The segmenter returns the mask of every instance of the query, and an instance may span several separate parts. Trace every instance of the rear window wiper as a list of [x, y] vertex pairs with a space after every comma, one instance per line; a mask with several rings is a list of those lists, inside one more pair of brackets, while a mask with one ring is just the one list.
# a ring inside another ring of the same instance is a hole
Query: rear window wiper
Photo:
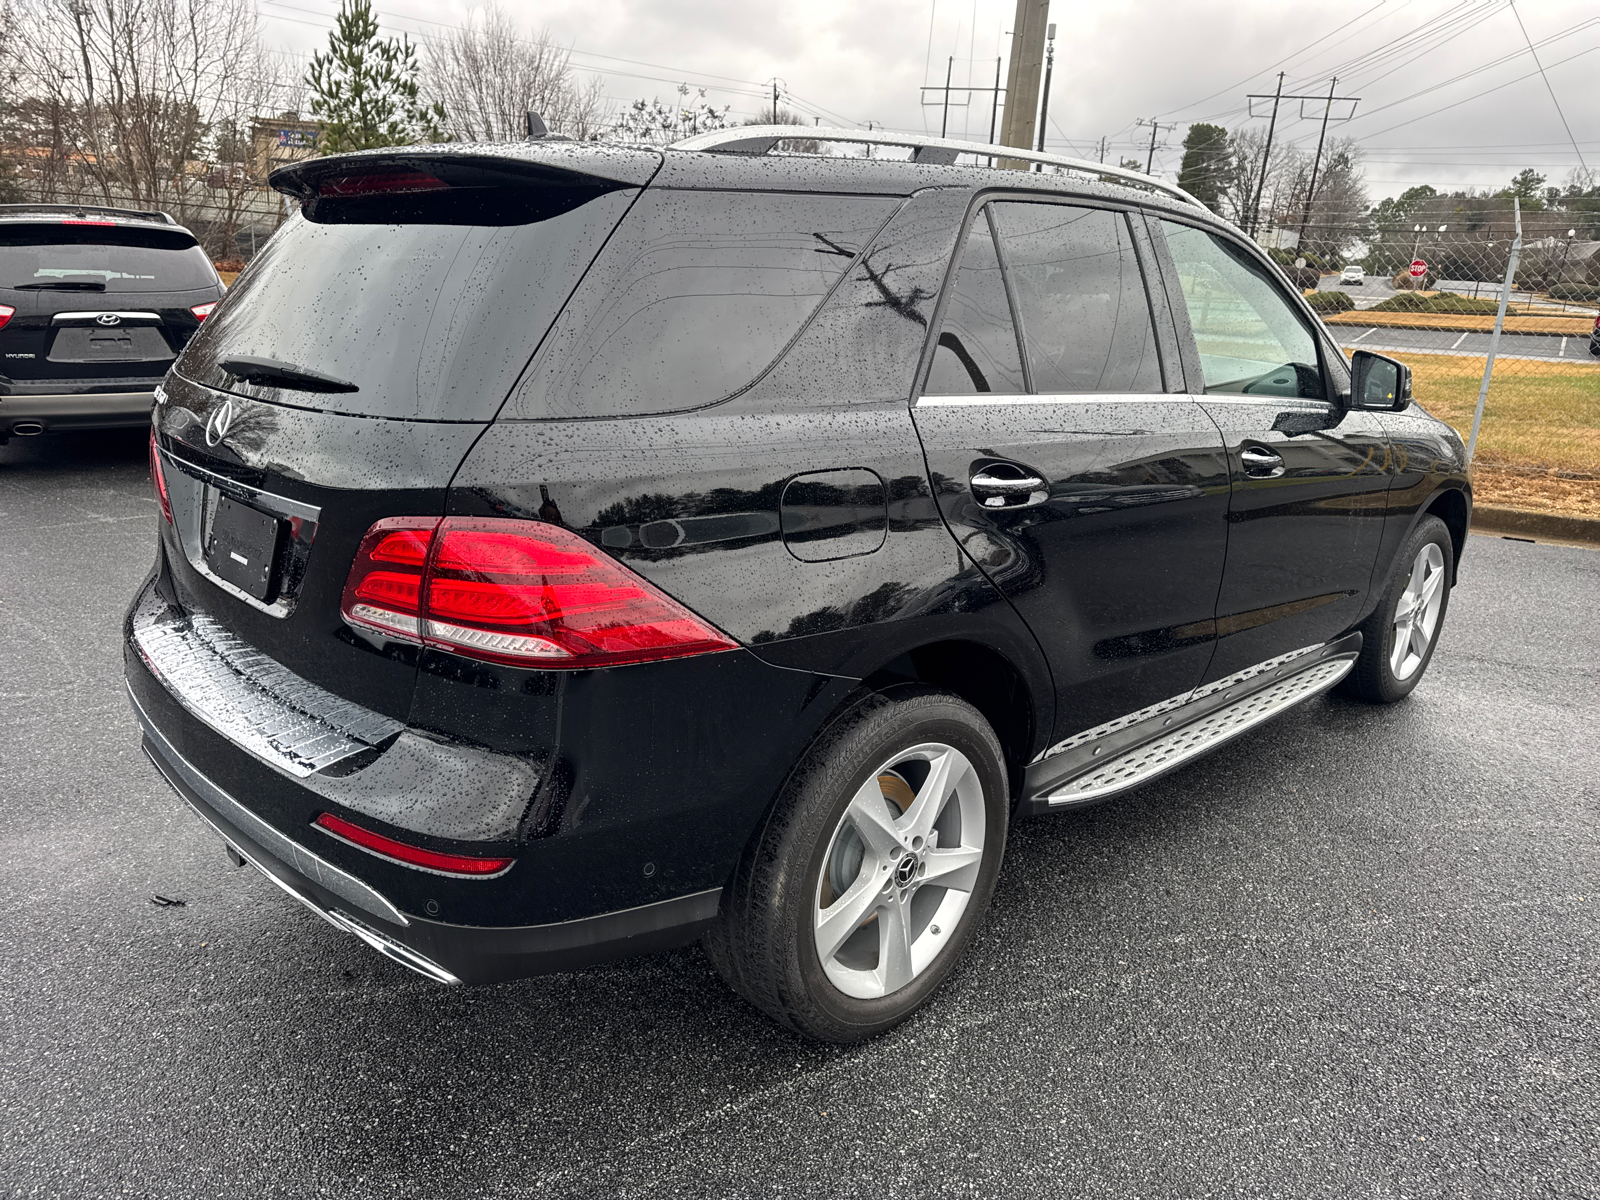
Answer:
[[43, 282], [30, 282], [10, 285], [13, 290], [62, 290], [85, 291], [106, 291], [106, 283], [97, 281], [55, 280]]
[[251, 356], [232, 356], [219, 359], [216, 365], [229, 375], [244, 382], [312, 392], [333, 393], [353, 393], [359, 391], [358, 386], [347, 381], [287, 362], [270, 358]]

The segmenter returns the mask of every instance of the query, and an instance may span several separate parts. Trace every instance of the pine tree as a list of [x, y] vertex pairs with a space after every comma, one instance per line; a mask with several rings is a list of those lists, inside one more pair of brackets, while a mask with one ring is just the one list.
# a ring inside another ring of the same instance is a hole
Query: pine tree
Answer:
[[414, 46], [405, 38], [382, 38], [370, 0], [342, 0], [335, 29], [330, 35], [328, 51], [314, 53], [306, 81], [312, 93], [311, 113], [323, 123], [323, 153], [332, 153], [444, 140], [445, 112], [439, 103], [426, 104], [419, 95], [420, 66]]
[[1227, 130], [1220, 126], [1204, 123], [1197, 123], [1191, 126], [1184, 142], [1184, 152], [1177, 184], [1214, 211], [1218, 211], [1232, 165], [1233, 153]]

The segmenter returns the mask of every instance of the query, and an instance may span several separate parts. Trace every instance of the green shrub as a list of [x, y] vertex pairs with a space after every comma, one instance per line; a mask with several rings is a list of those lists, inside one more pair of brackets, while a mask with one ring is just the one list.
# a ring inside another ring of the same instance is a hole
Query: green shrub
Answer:
[[1368, 311], [1399, 312], [1429, 312], [1428, 299], [1412, 292], [1401, 292], [1371, 307]]
[[1353, 310], [1357, 307], [1351, 296], [1344, 291], [1321, 291], [1306, 297], [1307, 302], [1314, 311], [1321, 313], [1333, 313]]
[[1498, 301], [1486, 299], [1461, 296], [1450, 293], [1426, 296], [1411, 292], [1402, 292], [1372, 307], [1371, 311], [1421, 313], [1493, 315], [1498, 311]]
[[1588, 302], [1600, 301], [1600, 284], [1562, 283], [1551, 287], [1549, 293], [1551, 298], [1557, 300]]

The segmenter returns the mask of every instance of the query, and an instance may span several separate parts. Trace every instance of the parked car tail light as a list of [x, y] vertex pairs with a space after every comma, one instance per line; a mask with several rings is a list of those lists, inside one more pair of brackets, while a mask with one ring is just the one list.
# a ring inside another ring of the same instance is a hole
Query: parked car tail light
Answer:
[[543, 522], [496, 518], [451, 517], [447, 518], [391, 518], [373, 525], [363, 539], [345, 587], [341, 611], [349, 624], [484, 661], [538, 668], [590, 668], [734, 649], [737, 644], [642, 578], [569, 530]]
[[190, 311], [198, 321], [204, 321], [210, 314], [218, 302], [213, 301], [203, 304], [191, 306]]
[[4, 328], [15, 314], [15, 308], [11, 306], [0, 305], [0, 329]]
[[151, 477], [164, 518], [169, 524], [173, 522], [173, 513], [161, 463], [155, 431], [152, 427], [150, 436], [149, 451]]
[[515, 859], [465, 856], [439, 852], [401, 842], [357, 825], [329, 813], [320, 813], [312, 823], [324, 832], [377, 855], [412, 866], [443, 874], [468, 877], [485, 877], [498, 874], [511, 866]]
[[110, 220], [82, 219], [62, 219], [62, 225], [87, 226], [115, 227], [117, 222]]

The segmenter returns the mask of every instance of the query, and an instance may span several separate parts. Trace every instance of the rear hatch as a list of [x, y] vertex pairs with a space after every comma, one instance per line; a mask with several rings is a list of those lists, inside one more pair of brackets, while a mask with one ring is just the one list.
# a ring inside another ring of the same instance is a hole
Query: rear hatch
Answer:
[[352, 630], [340, 617], [341, 594], [364, 533], [380, 519], [443, 515], [446, 489], [461, 460], [501, 405], [595, 255], [661, 161], [658, 154], [571, 147], [515, 148], [504, 158], [441, 150], [325, 158], [274, 173], [273, 185], [298, 200], [300, 209], [253, 260], [180, 358], [158, 398], [154, 426], [173, 517], [162, 529], [177, 600], [224, 637], [238, 638], [313, 684], [401, 721], [407, 717], [415, 674], [415, 654]]
[[0, 394], [27, 395], [149, 390], [167, 370], [197, 328], [207, 308], [223, 294], [220, 279], [193, 235], [183, 228], [109, 218], [68, 217], [0, 220]]

